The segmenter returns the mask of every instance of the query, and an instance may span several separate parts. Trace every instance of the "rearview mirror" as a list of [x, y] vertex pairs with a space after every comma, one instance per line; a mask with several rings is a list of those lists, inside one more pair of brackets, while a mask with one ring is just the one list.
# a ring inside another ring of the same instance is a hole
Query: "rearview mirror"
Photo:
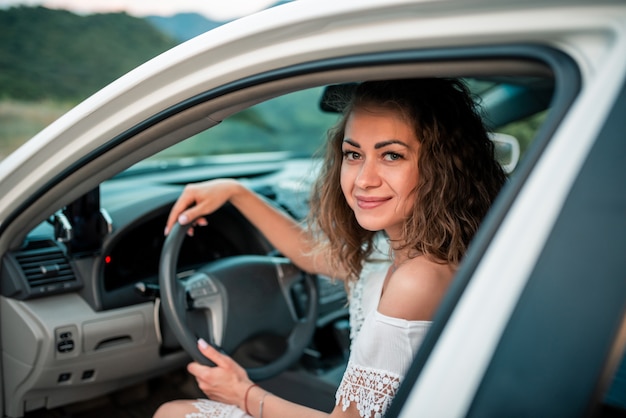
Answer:
[[490, 133], [489, 136], [495, 146], [495, 158], [501, 165], [506, 174], [510, 174], [515, 168], [520, 158], [520, 148], [519, 141], [513, 136], [501, 133]]

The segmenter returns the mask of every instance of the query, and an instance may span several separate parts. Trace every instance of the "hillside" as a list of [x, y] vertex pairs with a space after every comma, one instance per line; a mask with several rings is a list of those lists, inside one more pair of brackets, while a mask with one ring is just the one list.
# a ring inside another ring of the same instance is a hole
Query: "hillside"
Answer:
[[[148, 16], [145, 18], [165, 33], [178, 41], [183, 42], [223, 24], [227, 23], [227, 21], [217, 21], [211, 20], [198, 13], [180, 13], [170, 16]], [[269, 8], [281, 5], [294, 0], [279, 0], [267, 7]]]
[[146, 20], [130, 16], [124, 13], [100, 14], [81, 16], [62, 10], [53, 10], [40, 7], [18, 7], [0, 11], [0, 98], [9, 98], [21, 100], [36, 100], [47, 99], [80, 101], [138, 65], [179, 43]]
[[210, 20], [199, 14], [195, 13], [180, 13], [172, 16], [147, 16], [145, 19], [174, 39], [181, 42], [188, 40], [196, 36], [221, 25], [227, 22], [219, 22]]

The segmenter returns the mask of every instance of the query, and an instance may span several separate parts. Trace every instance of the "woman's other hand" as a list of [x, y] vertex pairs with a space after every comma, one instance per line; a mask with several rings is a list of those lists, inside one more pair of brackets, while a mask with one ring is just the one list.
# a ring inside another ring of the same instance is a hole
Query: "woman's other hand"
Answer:
[[216, 365], [213, 367], [205, 366], [195, 362], [189, 364], [187, 369], [196, 379], [199, 387], [210, 399], [237, 406], [246, 412], [245, 397], [246, 390], [254, 384], [248, 377], [246, 371], [230, 357], [219, 352], [202, 339], [198, 340], [198, 347], [204, 356], [210, 360]]

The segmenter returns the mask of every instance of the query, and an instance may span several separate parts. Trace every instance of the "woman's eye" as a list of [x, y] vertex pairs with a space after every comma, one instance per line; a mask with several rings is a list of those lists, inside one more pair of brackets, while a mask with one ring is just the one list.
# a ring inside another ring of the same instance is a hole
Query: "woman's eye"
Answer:
[[384, 159], [385, 159], [389, 161], [396, 161], [402, 159], [403, 157], [402, 155], [397, 153], [391, 152], [387, 152], [386, 154], [385, 152]]
[[344, 151], [343, 153], [344, 159], [349, 160], [356, 160], [360, 158], [360, 154], [358, 152], [352, 151]]

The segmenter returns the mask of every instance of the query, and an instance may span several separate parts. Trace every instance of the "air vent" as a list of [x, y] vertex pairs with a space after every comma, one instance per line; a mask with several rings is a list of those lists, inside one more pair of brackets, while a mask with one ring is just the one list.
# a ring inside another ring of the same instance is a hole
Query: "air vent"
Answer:
[[38, 296], [70, 290], [79, 287], [79, 283], [75, 275], [67, 257], [61, 248], [54, 243], [47, 246], [41, 245], [33, 245], [31, 242], [27, 249], [14, 253], [13, 255], [30, 289], [26, 292], [29, 297]]

